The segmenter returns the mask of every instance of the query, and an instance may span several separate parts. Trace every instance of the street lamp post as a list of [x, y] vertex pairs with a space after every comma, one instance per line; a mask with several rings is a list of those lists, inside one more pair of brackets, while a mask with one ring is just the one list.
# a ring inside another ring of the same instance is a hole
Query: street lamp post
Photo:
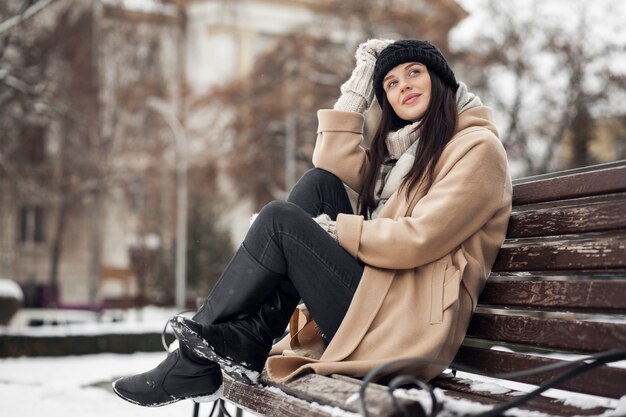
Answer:
[[186, 273], [187, 217], [188, 208], [187, 187], [187, 137], [184, 128], [173, 112], [168, 103], [156, 97], [149, 97], [146, 104], [161, 115], [171, 130], [174, 136], [176, 144], [176, 162], [177, 196], [176, 237], [175, 276], [175, 304], [178, 309], [183, 310], [186, 308]]

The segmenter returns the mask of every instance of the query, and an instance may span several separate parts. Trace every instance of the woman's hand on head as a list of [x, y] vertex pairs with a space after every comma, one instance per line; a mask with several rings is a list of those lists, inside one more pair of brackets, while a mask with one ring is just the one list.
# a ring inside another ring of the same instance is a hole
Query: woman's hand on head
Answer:
[[378, 57], [382, 51], [384, 49], [390, 44], [394, 42], [394, 40], [384, 39], [372, 39], [360, 44], [357, 49], [355, 56], [357, 63], [361, 60], [371, 61], [375, 62]]
[[340, 90], [342, 94], [334, 106], [335, 110], [363, 113], [370, 107], [374, 99], [374, 91], [372, 83], [373, 75], [377, 57], [386, 46], [393, 42], [392, 40], [371, 39], [363, 43], [358, 47], [355, 55], [356, 59], [356, 65], [349, 79], [341, 86]]

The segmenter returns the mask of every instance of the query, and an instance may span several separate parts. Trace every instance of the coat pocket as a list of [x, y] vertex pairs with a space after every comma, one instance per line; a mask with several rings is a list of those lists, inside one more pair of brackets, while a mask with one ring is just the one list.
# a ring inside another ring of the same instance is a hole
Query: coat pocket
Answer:
[[443, 320], [443, 312], [451, 306], [458, 300], [461, 281], [461, 271], [446, 259], [438, 262], [433, 269], [431, 284], [431, 302], [430, 323], [433, 324], [441, 323]]

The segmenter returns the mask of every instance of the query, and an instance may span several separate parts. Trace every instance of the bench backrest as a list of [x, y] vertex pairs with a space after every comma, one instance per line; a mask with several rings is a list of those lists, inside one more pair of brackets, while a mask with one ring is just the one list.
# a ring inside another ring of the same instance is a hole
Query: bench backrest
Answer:
[[[481, 373], [490, 374], [517, 371], [560, 361], [559, 354], [584, 354], [626, 347], [626, 160], [588, 168], [522, 179], [514, 182], [513, 209], [506, 240], [495, 263], [492, 274], [480, 299], [465, 341], [455, 361], [479, 369]], [[618, 398], [626, 393], [626, 369], [604, 366], [564, 384], [562, 388], [572, 391]], [[538, 384], [552, 374], [522, 378], [520, 382]], [[494, 344], [511, 349], [490, 349]], [[544, 355], [551, 352], [553, 357]]]

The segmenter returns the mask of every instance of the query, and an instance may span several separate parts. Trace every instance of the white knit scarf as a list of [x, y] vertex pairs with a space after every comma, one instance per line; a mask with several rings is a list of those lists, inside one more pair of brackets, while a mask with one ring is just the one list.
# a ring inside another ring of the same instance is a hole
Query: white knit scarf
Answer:
[[[376, 186], [375, 197], [377, 205], [371, 214], [372, 219], [376, 218], [389, 198], [399, 187], [413, 165], [420, 132], [417, 128], [420, 122], [420, 120], [393, 132], [390, 132], [386, 140], [387, 155], [380, 168]], [[461, 82], [456, 93], [456, 100], [458, 112], [461, 113], [469, 109], [482, 105], [480, 98], [474, 94], [468, 91], [467, 86]]]

